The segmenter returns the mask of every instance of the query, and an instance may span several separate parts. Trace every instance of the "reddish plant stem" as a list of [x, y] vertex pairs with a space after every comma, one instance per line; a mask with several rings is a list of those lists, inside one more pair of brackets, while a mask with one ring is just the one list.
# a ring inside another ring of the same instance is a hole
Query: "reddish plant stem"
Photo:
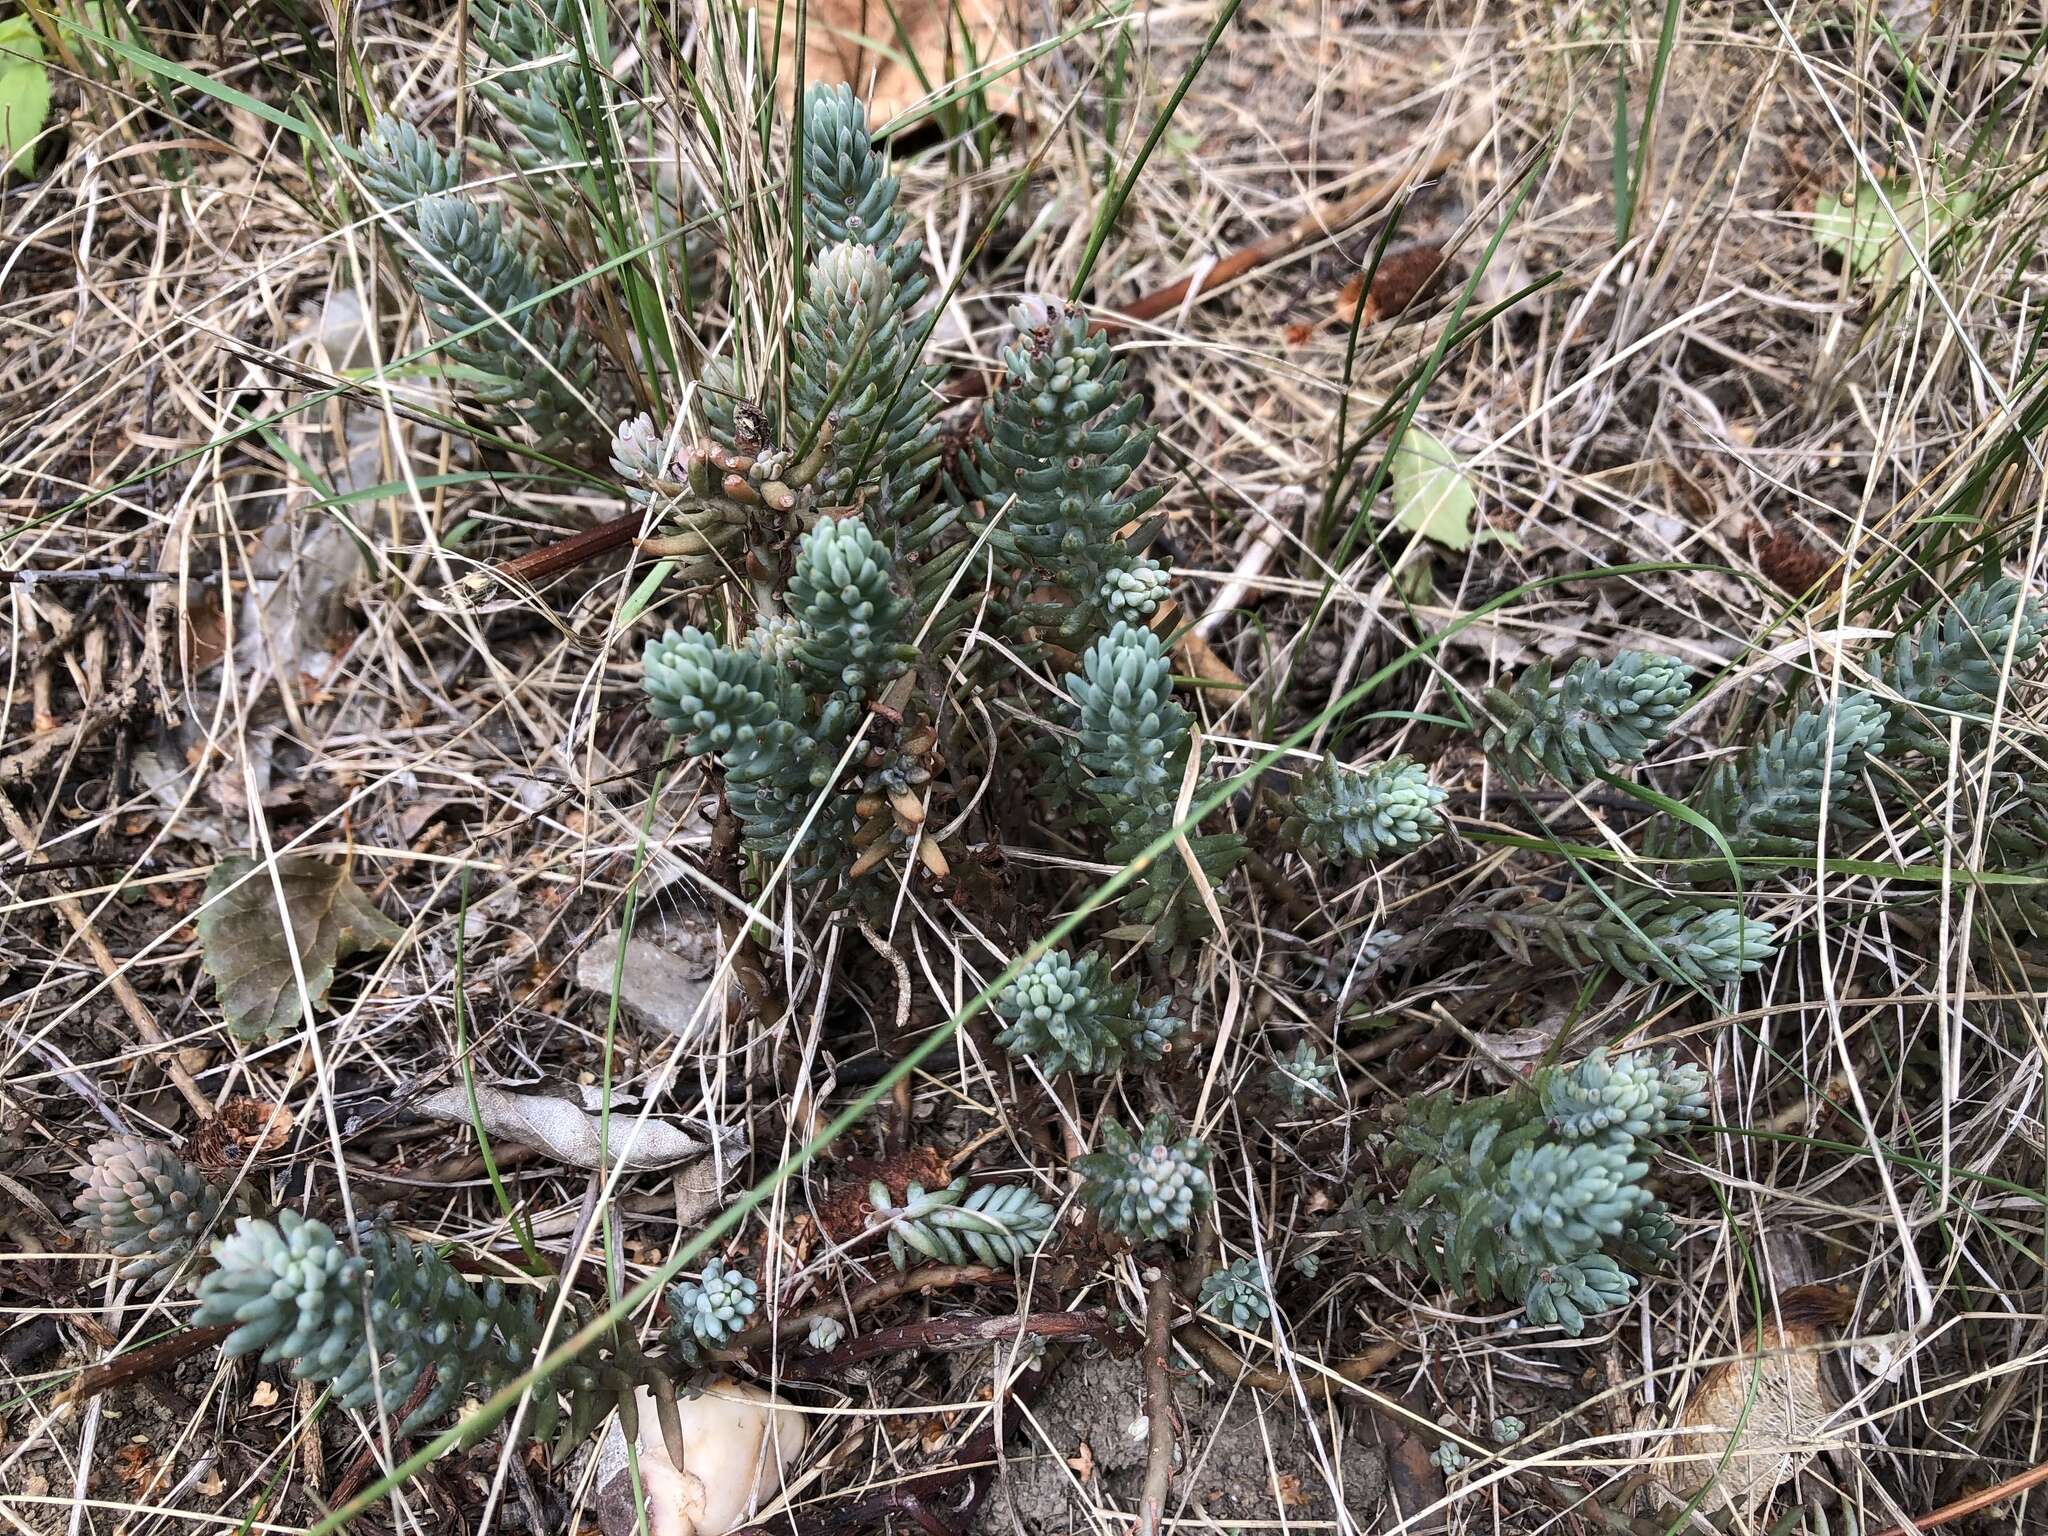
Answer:
[[224, 1340], [233, 1330], [233, 1324], [220, 1324], [193, 1328], [129, 1352], [114, 1359], [87, 1368], [56, 1397], [57, 1404], [82, 1403], [113, 1387], [154, 1374]]
[[1046, 1338], [1107, 1338], [1120, 1331], [1120, 1325], [1102, 1311], [1039, 1313], [1026, 1316], [944, 1317], [872, 1332], [820, 1355], [785, 1363], [779, 1374], [784, 1381], [831, 1381], [848, 1366], [862, 1360], [914, 1348], [940, 1350], [972, 1348], [994, 1343], [1009, 1343], [1027, 1336]]
[[1914, 1520], [1910, 1526], [1894, 1525], [1881, 1532], [1877, 1536], [1912, 1536], [1916, 1533], [1944, 1525], [2009, 1498], [2048, 1481], [2048, 1461], [2002, 1482], [1950, 1503]]

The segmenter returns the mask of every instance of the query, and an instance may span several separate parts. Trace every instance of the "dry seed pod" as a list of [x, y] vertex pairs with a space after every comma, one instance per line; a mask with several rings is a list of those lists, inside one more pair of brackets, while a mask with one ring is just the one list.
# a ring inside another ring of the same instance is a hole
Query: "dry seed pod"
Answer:
[[1797, 1474], [1817, 1454], [1826, 1421], [1836, 1405], [1823, 1368], [1822, 1344], [1849, 1316], [1854, 1302], [1847, 1292], [1831, 1286], [1809, 1285], [1786, 1290], [1752, 1336], [1749, 1354], [1713, 1366], [1695, 1387], [1676, 1425], [1677, 1432], [1660, 1450], [1657, 1471], [1662, 1486], [1680, 1499], [1688, 1499], [1704, 1484], [1712, 1482], [1702, 1506], [1709, 1513], [1723, 1505], [1754, 1522], [1779, 1485]]

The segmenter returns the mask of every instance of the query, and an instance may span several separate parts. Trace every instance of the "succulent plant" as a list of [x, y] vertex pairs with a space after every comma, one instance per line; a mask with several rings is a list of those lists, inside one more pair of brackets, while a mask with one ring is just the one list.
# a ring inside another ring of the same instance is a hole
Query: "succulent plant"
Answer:
[[87, 1240], [124, 1261], [120, 1274], [153, 1289], [163, 1286], [210, 1234], [227, 1200], [226, 1191], [169, 1149], [140, 1137], [120, 1136], [93, 1143], [75, 1174], [85, 1185], [74, 1200]]
[[1258, 1326], [1271, 1315], [1271, 1300], [1264, 1281], [1256, 1265], [1249, 1260], [1240, 1259], [1210, 1273], [1201, 1284], [1198, 1301], [1202, 1312], [1236, 1329], [1245, 1330]]
[[1860, 831], [1867, 825], [1846, 806], [1866, 758], [1883, 751], [1890, 713], [1867, 693], [1849, 691], [1831, 705], [1823, 703], [1807, 709], [1732, 762], [1721, 763], [1709, 772], [1693, 799], [1697, 809], [1719, 830], [1734, 853], [1809, 850], [1827, 824], [1844, 833]]
[[1113, 1120], [1103, 1123], [1101, 1149], [1075, 1160], [1074, 1167], [1083, 1176], [1081, 1199], [1094, 1210], [1103, 1226], [1132, 1240], [1162, 1240], [1189, 1230], [1195, 1216], [1213, 1203], [1213, 1189], [1207, 1170], [1212, 1151], [1196, 1137], [1179, 1138], [1168, 1115], [1151, 1118], [1136, 1139]]
[[1611, 1061], [1605, 1050], [1597, 1050], [1573, 1067], [1545, 1073], [1540, 1091], [1543, 1114], [1554, 1130], [1573, 1139], [1592, 1139], [1615, 1133], [1637, 1141], [1683, 1134], [1708, 1113], [1706, 1075], [1694, 1065], [1677, 1063], [1672, 1053], [1635, 1052]]
[[[296, 1378], [330, 1386], [342, 1406], [359, 1411], [375, 1404], [396, 1417], [425, 1371], [432, 1369], [434, 1385], [397, 1423], [400, 1434], [443, 1416], [471, 1389], [489, 1393], [532, 1366], [539, 1332], [534, 1312], [494, 1280], [473, 1286], [433, 1253], [392, 1234], [373, 1232], [353, 1255], [325, 1224], [286, 1209], [273, 1221], [244, 1218], [214, 1247], [215, 1268], [200, 1281], [194, 1323], [232, 1326], [222, 1348], [230, 1356], [257, 1353], [265, 1363], [285, 1363]], [[543, 1436], [551, 1432], [555, 1406], [551, 1393], [537, 1415]]]
[[1267, 1072], [1267, 1084], [1296, 1112], [1305, 1110], [1314, 1099], [1334, 1104], [1337, 1097], [1331, 1086], [1339, 1071], [1335, 1059], [1322, 1057], [1307, 1041], [1301, 1041], [1290, 1057], [1284, 1058]]
[[1070, 644], [1107, 621], [1149, 617], [1165, 594], [1164, 572], [1131, 551], [1118, 534], [1155, 506], [1164, 488], [1133, 489], [1133, 477], [1152, 446], [1153, 434], [1143, 423], [1143, 401], [1125, 387], [1125, 367], [1086, 317], [1055, 302], [1033, 299], [1017, 305], [1010, 314], [1018, 339], [1003, 352], [1004, 379], [983, 410], [981, 441], [963, 469], [969, 488], [997, 523], [998, 535], [1039, 578], [1064, 592], [1063, 603], [1025, 606], [1024, 618], [1051, 626]]
[[1022, 970], [997, 1001], [996, 1012], [1008, 1022], [995, 1040], [1013, 1055], [1033, 1061], [1049, 1076], [1067, 1070], [1090, 1075], [1114, 1070], [1127, 1059], [1158, 1061], [1181, 1026], [1163, 1001], [1140, 1007], [1134, 985], [1114, 980], [1099, 955], [1089, 954], [1076, 961], [1068, 952], [1057, 950], [1045, 953]]
[[1974, 738], [2001, 690], [2008, 652], [2015, 672], [2027, 670], [2040, 653], [2048, 616], [2015, 578], [2001, 576], [1972, 583], [1950, 601], [1938, 605], [1915, 626], [1894, 639], [1877, 657], [1876, 672], [1886, 691], [1899, 701], [1889, 713], [1887, 745], [1898, 752], [1915, 751], [1943, 761], [1949, 755], [1950, 717], [1966, 717], [1965, 740]]
[[1604, 665], [1583, 657], [1554, 685], [1548, 660], [1532, 666], [1507, 689], [1487, 689], [1485, 703], [1495, 722], [1485, 736], [1486, 751], [1511, 773], [1527, 779], [1538, 766], [1566, 784], [1580, 784], [1613, 767], [1638, 763], [1690, 699], [1690, 669], [1674, 659], [1625, 650]]
[[1747, 917], [1734, 905], [1710, 899], [1648, 891], [1631, 892], [1607, 902], [1589, 892], [1562, 903], [1504, 917], [1513, 928], [1532, 930], [1541, 941], [1572, 965], [1607, 965], [1638, 984], [1658, 980], [1701, 987], [1729, 984], [1760, 969], [1776, 952], [1777, 931], [1768, 922]]
[[1318, 768], [1303, 777], [1290, 799], [1281, 834], [1304, 852], [1312, 848], [1334, 862], [1348, 857], [1370, 859], [1409, 850], [1436, 836], [1444, 826], [1438, 810], [1448, 793], [1433, 783], [1423, 767], [1404, 756], [1360, 770], [1343, 770], [1328, 756]]
[[[1170, 662], [1156, 634], [1119, 622], [1084, 653], [1080, 669], [1064, 680], [1075, 707], [1074, 762], [1084, 788], [1111, 830], [1111, 859], [1132, 861], [1175, 824], [1174, 810], [1192, 742], [1192, 718], [1173, 697]], [[1207, 919], [1183, 860], [1168, 858], [1147, 865], [1130, 898], [1142, 922], [1152, 925], [1154, 948], [1169, 953], [1208, 929]], [[1188, 845], [1212, 886], [1225, 878], [1243, 851], [1234, 835], [1189, 835]]]
[[898, 1270], [906, 1269], [913, 1253], [929, 1261], [945, 1264], [1012, 1265], [1037, 1250], [1051, 1230], [1054, 1209], [1023, 1185], [988, 1184], [969, 1189], [968, 1179], [962, 1177], [939, 1189], [928, 1191], [919, 1183], [909, 1183], [902, 1207], [894, 1205], [886, 1184], [878, 1180], [870, 1185], [869, 1202], [888, 1224], [888, 1248]]
[[718, 1348], [744, 1328], [757, 1309], [758, 1285], [741, 1271], [714, 1261], [699, 1275], [687, 1278], [668, 1290], [667, 1301], [670, 1317], [668, 1339], [688, 1359], [700, 1348]]
[[1699, 1070], [1647, 1052], [1608, 1058], [1603, 1051], [1571, 1067], [1543, 1068], [1525, 1086], [1460, 1104], [1442, 1092], [1409, 1100], [1391, 1150], [1392, 1167], [1405, 1171], [1404, 1188], [1394, 1201], [1362, 1192], [1340, 1223], [1363, 1234], [1371, 1251], [1420, 1268], [1441, 1284], [1468, 1284], [1480, 1295], [1518, 1297], [1532, 1321], [1579, 1334], [1590, 1316], [1625, 1301], [1635, 1281], [1620, 1260], [1648, 1266], [1669, 1257], [1673, 1232], [1669, 1216], [1643, 1185], [1650, 1155], [1664, 1138], [1683, 1133], [1705, 1113], [1705, 1080]]
[[560, 449], [586, 433], [597, 386], [597, 356], [588, 339], [552, 299], [528, 244], [496, 208], [485, 208], [460, 192], [460, 165], [408, 124], [384, 116], [359, 141], [365, 181], [397, 235], [394, 248], [438, 329], [448, 338], [443, 348], [450, 360], [474, 372], [470, 388], [482, 403], [506, 409], [529, 429], [542, 449]]

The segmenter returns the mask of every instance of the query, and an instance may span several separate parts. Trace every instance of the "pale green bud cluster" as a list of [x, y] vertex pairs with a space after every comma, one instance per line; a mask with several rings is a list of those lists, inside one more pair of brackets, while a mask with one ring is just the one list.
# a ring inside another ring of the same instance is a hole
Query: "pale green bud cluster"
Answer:
[[1486, 705], [1495, 722], [1484, 739], [1487, 752], [1517, 777], [1528, 777], [1536, 765], [1567, 784], [1581, 784], [1614, 767], [1639, 762], [1690, 699], [1689, 669], [1674, 659], [1625, 650], [1604, 665], [1583, 657], [1554, 685], [1548, 660], [1531, 667], [1507, 689], [1487, 689]]
[[1248, 1259], [1240, 1259], [1205, 1276], [1199, 1291], [1198, 1304], [1202, 1312], [1235, 1329], [1246, 1330], [1257, 1327], [1270, 1317], [1272, 1308], [1270, 1296], [1263, 1278], [1255, 1264]]
[[1197, 1137], [1178, 1138], [1169, 1116], [1154, 1116], [1135, 1139], [1114, 1120], [1103, 1123], [1101, 1148], [1076, 1160], [1073, 1167], [1083, 1176], [1082, 1198], [1105, 1228], [1132, 1240], [1162, 1240], [1189, 1230], [1196, 1215], [1210, 1207], [1215, 1193], [1206, 1169], [1212, 1153]]
[[1302, 777], [1288, 804], [1282, 835], [1304, 851], [1313, 849], [1334, 862], [1351, 858], [1372, 859], [1409, 850], [1436, 836], [1444, 826], [1439, 810], [1448, 793], [1431, 781], [1426, 769], [1408, 757], [1400, 757], [1359, 770], [1341, 769], [1333, 757], [1326, 757], [1317, 769]]
[[996, 1011], [1008, 1023], [995, 1039], [1013, 1055], [1033, 1061], [1048, 1076], [1068, 1070], [1087, 1075], [1113, 1071], [1127, 1059], [1158, 1061], [1181, 1024], [1167, 1012], [1163, 1001], [1148, 1008], [1137, 1005], [1135, 985], [1115, 980], [1100, 957], [1090, 953], [1077, 961], [1065, 951], [1050, 951], [1027, 966], [997, 1000]]

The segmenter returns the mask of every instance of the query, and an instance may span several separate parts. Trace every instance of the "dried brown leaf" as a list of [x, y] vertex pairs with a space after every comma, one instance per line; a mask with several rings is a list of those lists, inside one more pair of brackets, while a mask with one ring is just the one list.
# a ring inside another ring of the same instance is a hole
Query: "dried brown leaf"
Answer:
[[1823, 1369], [1822, 1342], [1848, 1315], [1851, 1305], [1845, 1293], [1828, 1286], [1801, 1286], [1782, 1292], [1770, 1319], [1754, 1331], [1748, 1356], [1719, 1363], [1707, 1372], [1688, 1399], [1672, 1436], [1661, 1450], [1657, 1474], [1670, 1493], [1685, 1499], [1710, 1482], [1705, 1504], [1708, 1509], [1726, 1505], [1743, 1517], [1755, 1518], [1778, 1487], [1812, 1460], [1835, 1402]]
[[[255, 859], [236, 855], [217, 864], [206, 888], [206, 907], [196, 921], [205, 969], [213, 978], [229, 1030], [244, 1041], [284, 1038], [300, 1025], [305, 1005], [324, 1007], [339, 961], [359, 952], [390, 947], [404, 931], [380, 913], [341, 867], [303, 854], [279, 857], [275, 874], [293, 929], [288, 943], [272, 882]], [[303, 1001], [293, 967], [294, 950], [306, 983]]]
[[[884, 124], [977, 68], [986, 79], [988, 65], [1015, 52], [1020, 42], [1010, 6], [1001, 0], [813, 0], [808, 11], [803, 75], [808, 83], [849, 83], [867, 101], [871, 124]], [[1015, 111], [1017, 97], [1014, 71], [988, 80], [983, 92], [989, 109], [1000, 114]], [[786, 107], [797, 77], [795, 28], [785, 26], [779, 81]]]

